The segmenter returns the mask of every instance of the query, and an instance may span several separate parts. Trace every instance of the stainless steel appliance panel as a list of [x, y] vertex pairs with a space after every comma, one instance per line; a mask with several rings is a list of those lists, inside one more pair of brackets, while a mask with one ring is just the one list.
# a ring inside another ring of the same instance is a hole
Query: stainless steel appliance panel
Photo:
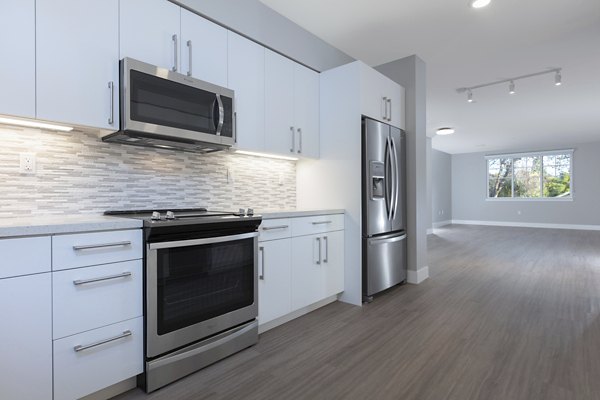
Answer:
[[363, 181], [363, 233], [368, 236], [389, 232], [391, 228], [392, 194], [391, 178], [392, 178], [390, 126], [370, 119], [363, 119], [362, 139], [363, 143], [362, 155]]
[[392, 200], [392, 212], [391, 227], [390, 231], [402, 231], [406, 229], [406, 152], [405, 133], [401, 130], [394, 127], [390, 127], [390, 141], [392, 150], [391, 153], [394, 160], [391, 165], [395, 170], [393, 174], [394, 196]]
[[402, 232], [398, 234], [393, 234], [371, 238], [363, 238], [363, 250], [366, 254], [365, 259], [367, 264], [363, 264], [363, 291], [366, 296], [370, 296], [406, 280], [406, 234]]

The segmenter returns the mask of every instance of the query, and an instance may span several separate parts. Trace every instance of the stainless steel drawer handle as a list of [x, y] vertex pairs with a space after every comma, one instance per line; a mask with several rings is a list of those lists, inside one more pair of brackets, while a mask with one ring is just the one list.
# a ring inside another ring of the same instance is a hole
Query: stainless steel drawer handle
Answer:
[[264, 248], [262, 245], [260, 248], [259, 246], [259, 250], [262, 254], [261, 270], [261, 274], [259, 276], [259, 280], [264, 280], [265, 274], [265, 255]]
[[271, 230], [286, 229], [290, 226], [288, 225], [280, 225], [278, 226], [267, 226], [260, 228], [265, 231]]
[[113, 275], [94, 278], [79, 280], [74, 280], [73, 283], [75, 285], [81, 285], [86, 284], [103, 281], [115, 279], [128, 277], [132, 275], [132, 272], [127, 271], [129, 272], [124, 272], [120, 274], [117, 274]]
[[318, 221], [312, 222], [313, 225], [328, 224], [333, 222], [330, 220], [326, 221]]
[[90, 344], [84, 345], [80, 345], [74, 346], [74, 352], [78, 352], [99, 346], [110, 342], [125, 338], [132, 335], [132, 332], [129, 330], [125, 330], [122, 334], [109, 338], [98, 341]]
[[114, 247], [130, 246], [132, 244], [131, 241], [123, 241], [119, 242], [107, 243], [102, 244], [82, 245], [77, 245], [73, 246], [73, 250], [77, 251], [93, 249], [101, 248]]
[[108, 124], [113, 125], [114, 123], [114, 83], [115, 82], [112, 81], [108, 82], [108, 86], [110, 93], [110, 116], [108, 120]]

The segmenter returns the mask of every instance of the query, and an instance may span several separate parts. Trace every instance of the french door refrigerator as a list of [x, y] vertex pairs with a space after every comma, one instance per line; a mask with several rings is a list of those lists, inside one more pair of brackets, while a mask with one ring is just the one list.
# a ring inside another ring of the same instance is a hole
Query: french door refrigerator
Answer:
[[405, 134], [402, 130], [363, 116], [362, 123], [362, 233], [363, 301], [371, 301], [373, 295], [389, 288], [406, 280], [407, 273], [406, 246], [406, 211]]

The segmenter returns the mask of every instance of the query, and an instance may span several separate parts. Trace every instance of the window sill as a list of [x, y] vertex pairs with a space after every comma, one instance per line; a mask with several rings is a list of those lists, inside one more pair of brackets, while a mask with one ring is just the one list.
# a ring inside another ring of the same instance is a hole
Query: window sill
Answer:
[[572, 202], [574, 197], [570, 197], [558, 198], [488, 198], [484, 199], [487, 201], [494, 202]]

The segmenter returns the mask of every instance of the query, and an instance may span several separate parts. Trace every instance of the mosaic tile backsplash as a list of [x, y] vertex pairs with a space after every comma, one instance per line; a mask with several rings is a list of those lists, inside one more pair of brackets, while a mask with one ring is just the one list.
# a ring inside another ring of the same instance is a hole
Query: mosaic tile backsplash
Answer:
[[[96, 134], [74, 131], [65, 133], [25, 128], [0, 127], [0, 216], [26, 216], [73, 213], [100, 213], [106, 210], [127, 209], [176, 208], [207, 206], [214, 210], [233, 210], [250, 207], [260, 210], [294, 209], [296, 205], [296, 162], [220, 152], [206, 155], [145, 148], [102, 142]], [[20, 153], [36, 153], [37, 172], [32, 175], [20, 174], [19, 169]]]

